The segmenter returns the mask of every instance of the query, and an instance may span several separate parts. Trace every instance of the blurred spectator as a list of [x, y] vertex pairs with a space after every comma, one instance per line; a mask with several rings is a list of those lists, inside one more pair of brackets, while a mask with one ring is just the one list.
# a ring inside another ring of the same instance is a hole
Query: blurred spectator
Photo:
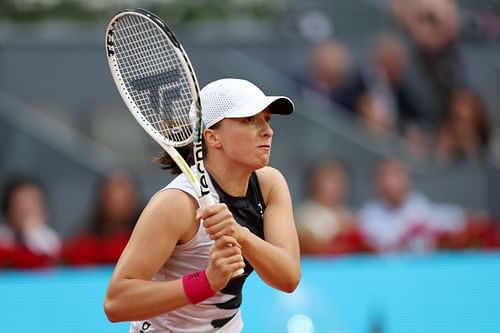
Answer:
[[404, 134], [408, 126], [415, 124], [421, 121], [421, 117], [411, 96], [407, 80], [408, 52], [407, 47], [399, 38], [385, 34], [377, 38], [374, 44], [373, 52], [368, 63], [362, 69], [357, 80], [360, 81], [352, 86], [361, 89], [356, 95], [362, 95], [366, 93], [378, 96], [377, 99], [384, 99], [385, 108], [391, 113], [390, 117], [395, 124], [399, 132]]
[[307, 74], [300, 82], [302, 87], [303, 97], [316, 104], [322, 105], [325, 107], [330, 107], [332, 103], [338, 104], [350, 110], [353, 108], [353, 96], [351, 95], [350, 86], [352, 61], [349, 49], [341, 42], [337, 40], [330, 39], [321, 42], [317, 44], [312, 48], [309, 61], [309, 69]]
[[418, 45], [421, 51], [428, 57], [433, 57], [444, 51], [458, 40], [460, 29], [460, 15], [455, 0], [392, 0], [394, 16], [404, 29], [406, 29]]
[[[406, 46], [398, 37], [387, 34], [381, 34], [375, 41], [367, 63], [362, 66], [358, 74], [354, 76], [348, 89], [350, 96], [354, 97], [355, 102], [353, 111], [357, 116], [359, 122], [368, 134], [384, 145], [393, 146], [389, 149], [402, 149], [410, 160], [415, 161], [424, 160], [428, 157], [430, 136], [427, 130], [427, 124], [422, 112], [418, 110], [418, 104], [413, 100], [411, 88], [407, 74], [408, 62], [408, 50]], [[394, 147], [394, 143], [398, 141], [395, 136], [402, 135], [404, 139], [405, 147]]]
[[389, 105], [387, 100], [382, 96], [370, 91], [367, 91], [358, 97], [355, 110], [358, 116], [359, 122], [368, 133], [375, 138], [382, 140], [390, 140], [392, 135], [395, 134], [396, 129], [395, 122], [395, 116]]
[[343, 165], [332, 159], [327, 159], [316, 163], [307, 175], [307, 197], [296, 209], [296, 221], [302, 255], [321, 255], [345, 253], [360, 250], [360, 238], [355, 229], [354, 216], [347, 203], [347, 197], [350, 190], [350, 183]]
[[408, 160], [413, 162], [426, 161], [428, 155], [429, 147], [428, 142], [431, 141], [418, 125], [407, 127], [406, 140], [401, 140], [396, 127], [394, 114], [390, 108], [387, 100], [381, 95], [370, 91], [366, 91], [358, 97], [355, 112], [358, 114], [357, 121], [363, 131], [368, 134], [368, 138], [373, 144], [377, 144], [380, 150], [392, 154], [395, 152], [400, 152]]
[[25, 175], [11, 177], [3, 189], [1, 205], [6, 224], [0, 226], [0, 267], [21, 268], [39, 268], [51, 266], [57, 264], [61, 248], [61, 241], [58, 233], [49, 226], [49, 214], [46, 199], [46, 194], [41, 184], [33, 178]]
[[65, 264], [74, 265], [112, 264], [117, 261], [128, 241], [141, 209], [140, 199], [136, 183], [130, 174], [121, 170], [115, 170], [101, 180], [98, 185], [96, 196], [95, 209], [85, 230], [65, 242], [63, 254]]
[[466, 211], [460, 207], [448, 204], [437, 204], [432, 202], [423, 194], [413, 190], [409, 171], [403, 163], [395, 160], [384, 160], [377, 166], [374, 179], [376, 196], [364, 204], [359, 213], [359, 221], [362, 234], [367, 244], [377, 252], [404, 251], [424, 252], [434, 250], [437, 246], [437, 239], [443, 235], [458, 233], [463, 230], [466, 220]]
[[465, 88], [456, 88], [450, 96], [446, 116], [437, 133], [436, 152], [436, 157], [439, 162], [446, 163], [451, 163], [463, 160], [473, 160], [484, 159], [488, 156], [490, 143], [492, 138], [492, 132], [490, 116], [480, 95], [469, 89]]
[[465, 83], [465, 73], [459, 49], [460, 25], [461, 18], [457, 5], [454, 0], [392, 0], [393, 12], [396, 19], [408, 34], [414, 46], [412, 67], [416, 70], [412, 73], [412, 82], [418, 85], [414, 90], [420, 104], [420, 109], [425, 111], [430, 123], [435, 123], [442, 119], [442, 112], [447, 96], [455, 85]]

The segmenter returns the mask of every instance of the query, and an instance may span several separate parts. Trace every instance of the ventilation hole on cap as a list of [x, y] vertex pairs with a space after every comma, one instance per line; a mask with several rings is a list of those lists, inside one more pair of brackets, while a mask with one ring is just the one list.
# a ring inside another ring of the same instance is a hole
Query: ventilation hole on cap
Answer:
[[210, 126], [223, 119], [227, 111], [231, 110], [235, 107], [235, 103], [225, 94], [217, 91], [212, 91], [214, 92], [209, 92], [203, 96], [202, 101], [202, 109], [203, 117], [207, 125]]

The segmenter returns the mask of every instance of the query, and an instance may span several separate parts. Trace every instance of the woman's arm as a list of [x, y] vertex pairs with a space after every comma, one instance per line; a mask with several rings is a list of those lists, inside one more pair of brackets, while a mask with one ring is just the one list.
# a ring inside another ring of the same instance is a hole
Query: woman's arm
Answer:
[[[241, 227], [235, 220], [225, 204], [214, 205], [199, 212], [199, 217], [203, 218], [207, 231], [213, 240], [223, 235], [233, 236], [241, 246], [243, 255], [252, 265], [263, 280], [270, 285], [282, 291], [291, 292], [296, 288], [300, 279], [300, 258], [298, 240], [293, 215], [291, 199], [285, 179], [276, 169], [267, 167], [257, 171], [261, 188], [266, 204], [266, 209], [264, 215], [264, 227], [265, 241], [251, 233], [248, 229]], [[217, 222], [206, 215], [217, 216]]]
[[241, 237], [237, 239], [241, 246], [243, 255], [252, 265], [263, 280], [270, 285], [282, 291], [291, 292], [297, 287], [301, 277], [299, 244], [294, 221], [291, 196], [286, 181], [280, 172], [274, 168], [266, 167], [257, 171], [266, 205], [264, 216], [264, 229], [265, 241], [244, 228]]
[[166, 190], [155, 195], [145, 208], [136, 225], [130, 239], [117, 264], [109, 284], [105, 300], [105, 312], [110, 321], [123, 321], [147, 319], [180, 307], [189, 303], [183, 289], [181, 280], [162, 282], [151, 281], [153, 277], [169, 257], [178, 241], [195, 230], [194, 219], [195, 203], [185, 194], [176, 190]]
[[[170, 256], [176, 244], [186, 242], [194, 237], [199, 227], [199, 221], [194, 217], [197, 204], [192, 197], [179, 190], [166, 190], [155, 195], [144, 210], [124, 251], [117, 264], [108, 287], [104, 306], [106, 315], [110, 321], [126, 321], [147, 319], [176, 309], [190, 303], [183, 289], [182, 279], [170, 281], [152, 281], [152, 277], [157, 273]], [[228, 247], [227, 243], [236, 243], [233, 238], [228, 237], [220, 240], [211, 248], [210, 253], [209, 266], [206, 271], [211, 289], [217, 291], [223, 288], [227, 283], [233, 271], [243, 266], [241, 251], [238, 246]]]

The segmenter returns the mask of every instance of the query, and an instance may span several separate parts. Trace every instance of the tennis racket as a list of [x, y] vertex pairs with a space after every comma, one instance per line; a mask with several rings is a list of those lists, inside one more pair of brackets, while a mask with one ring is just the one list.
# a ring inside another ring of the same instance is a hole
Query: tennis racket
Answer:
[[[196, 193], [202, 208], [214, 203], [209, 189], [204, 166], [202, 145], [203, 125], [198, 83], [192, 66], [184, 49], [170, 28], [156, 15], [144, 9], [126, 9], [116, 14], [111, 20], [107, 27], [105, 41], [105, 45], [108, 62], [114, 81], [126, 105], [136, 120], [149, 135], [168, 153], [188, 179]], [[195, 164], [195, 173], [175, 148], [185, 146], [193, 142], [193, 152]], [[190, 118], [190, 108], [194, 101], [195, 116]], [[243, 270], [234, 274], [242, 274]]]

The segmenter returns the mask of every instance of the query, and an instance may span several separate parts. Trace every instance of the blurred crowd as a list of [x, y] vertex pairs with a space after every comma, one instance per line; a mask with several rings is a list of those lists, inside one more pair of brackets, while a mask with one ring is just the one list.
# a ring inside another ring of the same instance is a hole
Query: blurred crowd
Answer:
[[[460, 13], [454, 0], [391, 0], [391, 13], [400, 33], [381, 33], [366, 48], [366, 55], [361, 62], [355, 60], [350, 49], [342, 40], [333, 38], [320, 41], [312, 47], [308, 68], [298, 82], [301, 97], [309, 101], [308, 105], [330, 107], [350, 115], [368, 135], [383, 142], [390, 142], [396, 136], [403, 138], [408, 159], [381, 159], [372, 172], [372, 195], [356, 207], [350, 204], [352, 176], [346, 163], [335, 158], [326, 158], [315, 163], [306, 173], [304, 199], [294, 207], [302, 255], [342, 255], [356, 253], [389, 253], [400, 252], [429, 253], [437, 250], [478, 249], [500, 249], [500, 224], [491, 217], [450, 203], [435, 202], [413, 187], [411, 169], [407, 163], [426, 159], [446, 166], [466, 161], [486, 160], [490, 157], [493, 135], [492, 117], [481, 94], [466, 78], [460, 47]], [[125, 170], [113, 170], [96, 184], [93, 208], [83, 223], [83, 229], [64, 239], [52, 226], [47, 195], [43, 185], [30, 175], [12, 175], [5, 183], [0, 197], [2, 214], [0, 226], [0, 268], [34, 268], [68, 265], [72, 266], [114, 264], [125, 247], [143, 206], [142, 198], [134, 176]]]
[[369, 135], [381, 142], [391, 142], [395, 136], [402, 138], [406, 145], [403, 149], [411, 161], [426, 160], [448, 165], [467, 160], [490, 158], [493, 135], [492, 117], [482, 95], [467, 76], [461, 45], [461, 16], [455, 0], [391, 0], [391, 12], [397, 28], [388, 33], [381, 32], [363, 48], [367, 51], [356, 60], [346, 42], [333, 38], [319, 41], [313, 45], [310, 54], [309, 69], [298, 79], [301, 95], [313, 104], [320, 104], [324, 107], [334, 106], [354, 118]]
[[[462, 250], [466, 249], [487, 250], [500, 249], [500, 223], [486, 215], [465, 209], [455, 204], [435, 202], [413, 188], [411, 172], [405, 162], [390, 158], [380, 160], [373, 171], [371, 196], [356, 208], [350, 204], [352, 176], [346, 163], [330, 156], [314, 163], [306, 173], [304, 199], [295, 205], [295, 217], [302, 255], [336, 256], [360, 253], [398, 253], [407, 252], [423, 254], [441, 250]], [[12, 175], [4, 185], [1, 195], [2, 222], [0, 226], [0, 268], [6, 269], [11, 268], [23, 269], [52, 267], [60, 265], [75, 266], [115, 264], [126, 245], [143, 206], [138, 184], [131, 173], [123, 170], [113, 170], [96, 183], [93, 208], [82, 225], [82, 229], [64, 239], [52, 225], [47, 195], [42, 183], [31, 176], [22, 174]]]
[[454, 204], [433, 201], [426, 194], [414, 189], [410, 171], [404, 161], [393, 159], [381, 159], [373, 172], [373, 190], [370, 197], [355, 209], [349, 203], [352, 180], [347, 172], [346, 165], [332, 158], [326, 158], [315, 163], [310, 171], [306, 182], [307, 192], [306, 199], [297, 206], [295, 215], [302, 255], [340, 255], [356, 253], [413, 253], [424, 254], [439, 250], [463, 250], [467, 249], [486, 250], [500, 249], [500, 224], [492, 218], [482, 213], [468, 210]]
[[0, 225], [0, 268], [43, 268], [58, 265], [69, 265], [74, 266], [112, 264], [116, 262], [127, 243], [142, 208], [142, 200], [136, 181], [131, 173], [124, 170], [114, 170], [96, 183], [93, 207], [83, 224], [83, 228], [65, 239], [52, 226], [47, 193], [40, 181], [30, 175], [20, 174], [12, 175], [4, 186], [1, 197], [1, 204], [3, 221]]
[[353, 118], [370, 138], [389, 147], [398, 137], [405, 144], [399, 158], [380, 160], [373, 170], [373, 191], [371, 197], [354, 209], [348, 205], [351, 180], [346, 171], [350, 169], [333, 158], [320, 161], [311, 168], [306, 186], [307, 198], [295, 209], [302, 254], [318, 255], [363, 252], [387, 253], [405, 251], [424, 253], [440, 249], [500, 248], [499, 223], [482, 213], [468, 210], [453, 204], [433, 202], [426, 194], [416, 191], [412, 185], [411, 164], [421, 161], [445, 167], [467, 162], [489, 161], [492, 156], [493, 118], [481, 94], [467, 77], [461, 49], [461, 20], [460, 11], [455, 0], [391, 0], [391, 15], [397, 27], [392, 33], [380, 32], [366, 47], [366, 54], [356, 60], [345, 41], [334, 38], [318, 41], [311, 49], [308, 70], [298, 80], [299, 91], [310, 104], [344, 113]]

